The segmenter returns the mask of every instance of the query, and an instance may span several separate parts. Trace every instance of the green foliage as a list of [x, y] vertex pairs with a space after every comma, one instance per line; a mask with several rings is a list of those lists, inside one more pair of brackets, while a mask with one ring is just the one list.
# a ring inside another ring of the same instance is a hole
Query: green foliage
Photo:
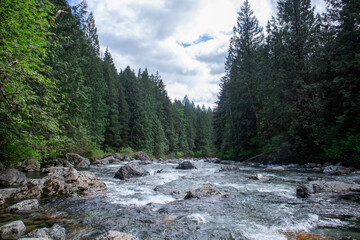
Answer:
[[193, 155], [195, 158], [199, 158], [204, 156], [203, 152], [200, 150], [196, 151], [193, 153]]
[[338, 137], [334, 139], [330, 140], [328, 144], [324, 146], [325, 156], [330, 160], [334, 160], [339, 161], [337, 160], [346, 161], [355, 161], [360, 162], [360, 133], [346, 132], [343, 137]]
[[135, 151], [130, 147], [125, 147], [127, 148], [122, 148], [119, 152], [119, 154], [123, 156], [127, 155], [130, 156], [134, 156]]

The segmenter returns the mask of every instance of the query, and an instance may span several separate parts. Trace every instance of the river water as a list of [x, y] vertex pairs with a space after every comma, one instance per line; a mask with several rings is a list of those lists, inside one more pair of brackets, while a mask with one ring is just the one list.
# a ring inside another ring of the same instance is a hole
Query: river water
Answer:
[[[336, 239], [360, 239], [360, 200], [321, 196], [304, 199], [296, 197], [296, 187], [307, 182], [307, 177], [316, 177], [324, 179], [332, 179], [344, 181], [354, 181], [360, 177], [355, 175], [331, 177], [294, 166], [287, 166], [287, 171], [275, 171], [267, 172], [263, 166], [245, 166], [237, 164], [241, 171], [225, 172], [219, 171], [224, 164], [217, 164], [201, 160], [195, 161], [191, 160], [199, 169], [187, 170], [175, 169], [176, 163], [156, 162], [142, 167], [152, 175], [125, 181], [113, 178], [116, 171], [127, 162], [112, 164], [102, 167], [96, 167], [89, 169], [107, 184], [109, 192], [88, 197], [78, 197], [66, 199], [42, 200], [43, 210], [42, 216], [38, 215], [32, 217], [31, 224], [44, 224], [49, 225], [57, 223], [66, 228], [68, 239], [93, 239], [101, 233], [111, 230], [124, 232], [139, 239], [210, 239], [287, 240], [281, 232], [293, 232], [302, 231], [334, 237]], [[200, 187], [205, 184], [210, 184], [221, 192], [223, 196], [214, 196], [206, 198], [183, 200], [186, 192]], [[270, 181], [262, 182], [247, 178], [257, 174], [263, 174], [269, 177]], [[161, 173], [154, 174], [154, 170], [163, 169]]]

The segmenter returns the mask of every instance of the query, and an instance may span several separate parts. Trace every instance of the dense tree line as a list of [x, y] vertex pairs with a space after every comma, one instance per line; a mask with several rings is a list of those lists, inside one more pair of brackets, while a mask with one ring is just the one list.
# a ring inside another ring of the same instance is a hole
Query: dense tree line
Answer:
[[360, 40], [360, 6], [357, 0], [327, 0], [327, 10], [323, 15], [316, 14], [309, 0], [279, 0], [277, 4], [278, 14], [268, 22], [265, 34], [253, 13], [247, 0], [238, 13], [238, 18], [231, 41], [225, 65], [226, 73], [221, 82], [221, 89], [217, 106], [214, 112], [214, 129], [216, 138], [215, 142], [221, 156], [241, 160], [248, 159], [256, 156], [285, 161], [335, 161], [360, 162], [360, 156]]
[[2, 162], [9, 163], [30, 158], [45, 159], [60, 156], [69, 150], [90, 156], [102, 151], [111, 152], [130, 147], [135, 150], [143, 150], [156, 156], [175, 155], [189, 155], [204, 156], [212, 154], [214, 150], [212, 128], [212, 110], [194, 106], [186, 96], [183, 101], [176, 100], [172, 103], [168, 96], [163, 81], [159, 75], [149, 74], [147, 70], [139, 70], [137, 75], [129, 66], [119, 72], [115, 66], [109, 48], [102, 57], [93, 13], [88, 13], [85, 0], [70, 8], [66, 0], [17, 1], [5, 0], [0, 2], [0, 66], [1, 70], [0, 125], [0, 157]]

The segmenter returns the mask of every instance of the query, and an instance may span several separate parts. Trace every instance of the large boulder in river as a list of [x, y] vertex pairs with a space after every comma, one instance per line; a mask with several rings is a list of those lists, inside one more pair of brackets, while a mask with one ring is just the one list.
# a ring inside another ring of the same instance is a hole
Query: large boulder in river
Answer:
[[96, 238], [95, 240], [136, 240], [136, 238], [130, 236], [124, 233], [116, 231], [109, 231], [105, 233]]
[[297, 188], [296, 191], [297, 196], [302, 197], [308, 197], [312, 194], [319, 193], [331, 193], [346, 194], [360, 192], [360, 186], [355, 184], [347, 183], [336, 181], [325, 181], [321, 180], [323, 181], [313, 181], [307, 184], [302, 185]]
[[86, 168], [90, 166], [91, 163], [89, 159], [83, 157], [78, 154], [72, 153], [67, 153], [66, 155], [66, 159], [72, 164], [76, 167]]
[[192, 169], [197, 169], [197, 168], [194, 164], [189, 161], [185, 161], [181, 163], [175, 168], [178, 169], [185, 169], [183, 170]]
[[27, 178], [26, 178], [25, 174], [15, 169], [6, 169], [8, 170], [0, 171], [0, 187], [8, 187], [17, 186], [23, 184], [27, 182]]
[[139, 166], [135, 164], [131, 163], [124, 166], [123, 166], [116, 172], [114, 177], [123, 180], [136, 177], [140, 177], [148, 175], [150, 175], [150, 173]]
[[39, 201], [36, 199], [32, 199], [28, 200], [25, 200], [16, 204], [15, 204], [11, 206], [6, 209], [7, 212], [21, 213], [25, 213], [34, 211], [38, 209], [39, 207]]
[[139, 151], [134, 153], [134, 157], [136, 160], [140, 160], [144, 161], [151, 160], [149, 156], [144, 152], [143, 151]]
[[79, 193], [84, 193], [102, 191], [106, 190], [107, 188], [105, 183], [97, 178], [94, 173], [88, 172], [79, 172], [75, 169], [71, 167], [67, 168], [54, 168], [49, 170], [51, 171], [47, 176], [42, 179], [43, 183], [43, 194], [49, 196], [64, 196], [73, 195]]
[[64, 228], [59, 225], [55, 224], [50, 228], [45, 228], [37, 229], [29, 233], [24, 236], [25, 237], [24, 240], [27, 239], [44, 239], [61, 240], [65, 240], [66, 238], [66, 232], [65, 228]]
[[208, 197], [216, 195], [221, 195], [221, 192], [209, 184], [206, 184], [201, 187], [197, 189], [190, 191], [187, 193], [184, 199], [197, 198]]
[[0, 227], [0, 239], [18, 239], [25, 233], [26, 229], [26, 228], [23, 222], [19, 220], [20, 221], [15, 221]]

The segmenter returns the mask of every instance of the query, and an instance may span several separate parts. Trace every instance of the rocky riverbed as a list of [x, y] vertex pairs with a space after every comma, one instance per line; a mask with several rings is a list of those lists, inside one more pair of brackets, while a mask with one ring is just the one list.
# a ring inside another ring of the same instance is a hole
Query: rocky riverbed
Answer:
[[[72, 160], [70, 155], [66, 168], [48, 168], [38, 180], [20, 179], [18, 189], [23, 188], [25, 192], [31, 186], [40, 186], [41, 195], [35, 195], [34, 200], [27, 201], [20, 206], [14, 205], [25, 199], [14, 201], [21, 196], [20, 190], [6, 200], [0, 207], [0, 224], [1, 228], [12, 222], [22, 231], [20, 236], [37, 237], [46, 236], [51, 239], [242, 239], [254, 240], [279, 239], [360, 239], [360, 212], [359, 187], [360, 175], [352, 169], [348, 170], [331, 165], [327, 166], [312, 165], [302, 166], [295, 165], [279, 166], [234, 163], [230, 161], [200, 160], [187, 159], [187, 163], [181, 164], [186, 160], [150, 160], [145, 158], [141, 160], [121, 159], [111, 156], [104, 160], [96, 160], [95, 165], [90, 166], [88, 161], [83, 159]], [[121, 176], [132, 171], [131, 166], [140, 174], [120, 179], [114, 177], [122, 167]], [[73, 167], [75, 162], [86, 169]], [[64, 195], [56, 194], [59, 189], [63, 191]], [[4, 199], [3, 188], [0, 194]], [[58, 187], [67, 185], [62, 189]]]

